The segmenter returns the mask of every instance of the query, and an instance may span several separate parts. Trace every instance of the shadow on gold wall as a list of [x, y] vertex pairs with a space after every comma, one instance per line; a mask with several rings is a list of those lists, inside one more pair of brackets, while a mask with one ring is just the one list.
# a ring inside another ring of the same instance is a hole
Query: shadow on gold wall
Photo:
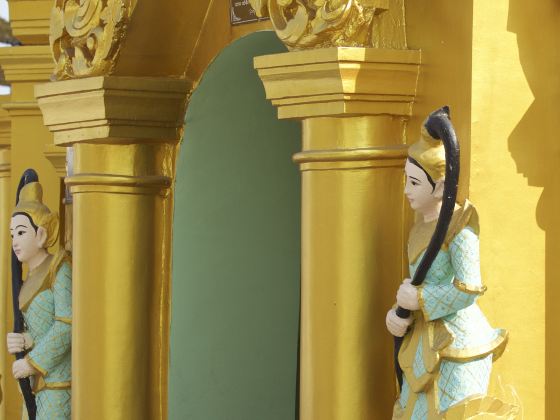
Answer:
[[[546, 396], [545, 407], [547, 419], [559, 418], [560, 406], [558, 378], [560, 377], [560, 360], [557, 353], [560, 342], [560, 319], [556, 303], [560, 297], [560, 277], [559, 273], [560, 239], [560, 136], [558, 131], [560, 91], [560, 3], [555, 0], [543, 0], [529, 3], [523, 0], [510, 0], [510, 6], [507, 30], [516, 34], [521, 64], [534, 98], [535, 99], [509, 137], [509, 150], [517, 166], [517, 171], [527, 178], [529, 185], [544, 188], [534, 213], [539, 227], [545, 231], [546, 237], [545, 273], [546, 295], [546, 346], [545, 350], [546, 376]], [[527, 282], [527, 292], [531, 291], [531, 278]]]
[[422, 122], [433, 111], [444, 105], [450, 105], [451, 115], [461, 146], [461, 176], [459, 192], [459, 202], [468, 197], [470, 173], [470, 158], [472, 75], [472, 41], [473, 1], [450, 2], [445, 0], [406, 0], [406, 6], [408, 48], [422, 51], [422, 64], [418, 87], [417, 97], [412, 117], [407, 128], [407, 142], [412, 143], [418, 139]]

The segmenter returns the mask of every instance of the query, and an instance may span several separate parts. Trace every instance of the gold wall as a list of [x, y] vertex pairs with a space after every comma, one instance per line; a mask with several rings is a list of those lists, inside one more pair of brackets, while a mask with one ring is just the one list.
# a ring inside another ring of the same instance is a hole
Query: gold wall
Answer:
[[468, 197], [479, 209], [481, 228], [481, 262], [483, 279], [490, 289], [479, 303], [494, 326], [509, 329], [510, 342], [505, 354], [494, 366], [491, 392], [512, 400], [512, 386], [522, 405], [525, 418], [554, 419], [560, 410], [556, 380], [560, 365], [553, 353], [559, 341], [553, 304], [560, 295], [559, 276], [560, 262], [555, 256], [560, 255], [557, 239], [560, 234], [560, 224], [554, 216], [560, 214], [559, 157], [557, 103], [560, 91], [557, 73], [560, 66], [557, 44], [560, 27], [560, 4], [547, 0], [529, 6], [520, 0], [448, 2], [438, 0], [407, 2], [407, 23], [410, 48], [421, 48], [423, 62], [415, 111], [408, 130], [409, 141], [415, 141], [421, 120], [432, 110], [444, 104], [451, 105], [452, 118], [461, 143], [462, 163], [460, 198]]
[[[449, 104], [462, 148], [462, 173], [460, 198], [469, 197], [479, 209], [482, 227], [481, 240], [482, 272], [489, 291], [481, 301], [482, 307], [494, 326], [507, 328], [512, 336], [509, 347], [502, 359], [496, 363], [492, 392], [508, 394], [508, 386], [515, 387], [527, 419], [554, 419], [560, 408], [556, 381], [560, 365], [553, 351], [559, 342], [554, 300], [560, 295], [558, 279], [560, 248], [557, 241], [560, 225], [555, 219], [560, 212], [558, 163], [560, 155], [555, 126], [560, 89], [558, 75], [560, 60], [558, 51], [560, 4], [554, 0], [542, 0], [529, 4], [520, 0], [471, 0], [451, 2], [446, 0], [406, 0], [408, 48], [422, 50], [422, 64], [413, 115], [407, 129], [408, 142], [416, 139], [421, 122], [429, 112], [444, 104]], [[120, 76], [186, 77], [196, 85], [208, 64], [224, 46], [245, 33], [270, 27], [268, 22], [231, 28], [229, 24], [229, 1], [190, 2], [170, 0], [159, 2], [134, 2], [136, 9], [114, 73]], [[44, 145], [52, 140], [42, 123], [32, 95], [33, 85], [47, 77], [27, 75], [21, 66], [13, 75], [20, 87], [15, 86], [12, 100], [16, 105], [8, 108], [12, 119], [12, 191], [22, 170], [30, 166], [38, 169], [45, 187], [48, 206], [58, 208], [59, 179], [43, 154]], [[3, 61], [31, 67], [37, 64], [19, 54], [5, 52]], [[28, 2], [12, 0], [22, 16], [35, 14]], [[45, 53], [27, 45], [27, 50], [44, 64]], [[30, 43], [46, 43], [44, 35], [28, 34]], [[8, 386], [6, 401], [18, 399], [14, 386]], [[15, 415], [17, 407], [7, 411]]]
[[560, 343], [556, 302], [560, 294], [560, 249], [558, 245], [560, 204], [559, 169], [560, 150], [556, 125], [560, 95], [558, 41], [560, 33], [560, 5], [557, 1], [545, 0], [528, 4], [519, 0], [482, 1], [475, 0], [474, 7], [472, 127], [471, 198], [479, 208], [481, 219], [481, 253], [483, 277], [489, 287], [487, 297], [482, 300], [482, 307], [496, 325], [507, 328], [511, 336], [509, 348], [495, 370], [495, 382], [500, 378], [503, 386], [513, 385], [518, 392], [527, 419], [556, 419], [560, 410], [558, 386], [559, 363], [556, 348]]
[[[0, 221], [0, 320], [0, 337], [5, 337], [7, 332], [10, 330], [6, 321], [10, 307], [12, 306], [8, 306], [11, 298], [8, 282], [10, 272], [11, 246], [8, 218], [6, 216], [10, 211], [13, 205], [11, 196], [10, 161], [10, 119], [6, 110], [0, 109], [0, 216], [3, 218]], [[3, 394], [6, 393], [6, 387], [10, 380], [8, 367], [11, 367], [11, 361], [5, 351], [0, 351], [0, 388]], [[7, 400], [4, 396], [0, 402], [0, 419], [4, 420]], [[0, 96], [0, 100], [2, 104], [10, 101], [10, 95]]]
[[553, 306], [559, 296], [560, 248], [556, 239], [560, 237], [560, 197], [558, 166], [560, 156], [555, 125], [560, 88], [558, 73], [560, 62], [557, 43], [560, 31], [560, 3], [548, 0], [529, 5], [519, 0], [449, 2], [437, 0], [407, 3], [407, 23], [410, 48], [422, 48], [423, 62], [414, 114], [408, 130], [409, 141], [415, 141], [421, 121], [432, 110], [444, 104], [451, 105], [453, 120], [461, 143], [462, 167], [460, 198], [468, 197], [479, 209], [481, 228], [481, 263], [483, 279], [490, 289], [479, 303], [494, 326], [509, 329], [510, 341], [504, 356], [494, 366], [491, 392], [510, 400], [515, 399], [511, 387], [516, 391], [526, 419], [555, 419], [560, 411], [556, 379], [560, 371], [554, 351], [559, 341]]
[[422, 65], [419, 78], [417, 95], [412, 117], [408, 126], [407, 137], [410, 144], [419, 138], [419, 127], [428, 114], [444, 105], [449, 105], [454, 126], [461, 143], [461, 180], [459, 199], [464, 199], [468, 192], [470, 157], [471, 103], [472, 56], [471, 51], [473, 27], [472, 12], [472, 0], [453, 2], [442, 0], [410, 0], [406, 5], [408, 48], [422, 50]]

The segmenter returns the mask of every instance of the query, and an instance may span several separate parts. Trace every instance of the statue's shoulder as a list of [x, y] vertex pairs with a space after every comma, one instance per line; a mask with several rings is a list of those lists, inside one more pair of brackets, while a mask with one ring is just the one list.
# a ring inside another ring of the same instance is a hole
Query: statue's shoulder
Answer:
[[64, 250], [60, 250], [54, 257], [50, 265], [49, 270], [49, 287], [53, 288], [52, 287], [57, 279], [62, 278], [66, 278], [71, 281], [71, 270], [72, 265], [71, 260], [71, 256], [68, 252]]
[[478, 213], [474, 205], [469, 200], [465, 200], [464, 204], [462, 205], [455, 211], [446, 236], [445, 245], [448, 246], [458, 235], [463, 234], [474, 235], [478, 238], [480, 231], [479, 220]]
[[[479, 224], [477, 211], [473, 204], [466, 199], [465, 202], [454, 211], [446, 236], [445, 240], [442, 246], [442, 250], [447, 251], [454, 240], [464, 235], [478, 238], [479, 232]], [[434, 233], [437, 221], [426, 223], [419, 221], [413, 226], [409, 236], [408, 247], [408, 256], [410, 264], [414, 264], [426, 249]]]

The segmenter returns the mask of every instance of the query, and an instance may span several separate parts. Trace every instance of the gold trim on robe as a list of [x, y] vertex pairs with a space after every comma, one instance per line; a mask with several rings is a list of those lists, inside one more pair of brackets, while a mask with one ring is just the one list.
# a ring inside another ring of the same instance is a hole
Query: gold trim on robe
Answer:
[[56, 278], [56, 274], [61, 264], [65, 261], [71, 265], [71, 259], [67, 252], [63, 251], [59, 251], [56, 255], [48, 255], [46, 258], [37, 268], [30, 272], [21, 289], [19, 299], [20, 310], [24, 312], [26, 311], [31, 303], [39, 294], [48, 289], [51, 288]]
[[47, 376], [48, 372], [43, 368], [36, 363], [29, 355], [26, 355], [25, 358], [32, 367], [42, 376]]
[[[398, 356], [399, 363], [404, 373], [410, 388], [409, 396], [404, 409], [401, 407], [398, 398], [395, 404], [392, 420], [411, 419], [419, 393], [424, 392], [428, 401], [428, 419], [436, 419], [438, 415], [436, 408], [439, 404], [437, 380], [442, 359], [440, 352], [451, 344], [454, 339], [453, 333], [447, 327], [442, 320], [438, 320], [426, 322], [421, 312], [414, 312], [415, 321], [412, 332], [406, 335]], [[426, 372], [418, 378], [413, 370], [418, 346], [421, 345], [422, 361]]]
[[[409, 393], [404, 409], [400, 405], [400, 398], [396, 401], [393, 413], [393, 420], [403, 420], [412, 418], [419, 394], [423, 392], [427, 400], [427, 420], [475, 420], [494, 419], [513, 420], [519, 411], [518, 407], [489, 396], [475, 395], [452, 406], [444, 412], [439, 412], [439, 390], [440, 366], [443, 361], [465, 363], [484, 358], [492, 353], [494, 362], [503, 354], [508, 340], [507, 330], [499, 330], [496, 338], [489, 343], [479, 346], [460, 348], [453, 348], [452, 345], [456, 337], [442, 318], [427, 322], [430, 317], [425, 311], [422, 290], [423, 286], [418, 286], [420, 310], [413, 313], [414, 323], [410, 332], [405, 336], [398, 356], [398, 360], [409, 386]], [[454, 212], [442, 249], [447, 250], [452, 240], [466, 227], [470, 227], [477, 236], [480, 230], [476, 208], [467, 200], [462, 207], [457, 208]], [[437, 221], [426, 223], [418, 221], [411, 230], [408, 248], [408, 256], [411, 265], [416, 263], [418, 259], [426, 249], [434, 233]], [[454, 287], [462, 292], [473, 295], [482, 295], [486, 290], [486, 286], [475, 286], [466, 284], [460, 279], [454, 278], [453, 283]], [[421, 376], [416, 375], [414, 367], [416, 362], [419, 365], [417, 371]]]
[[455, 278], [453, 282], [454, 287], [464, 293], [473, 295], [477, 295], [481, 296], [487, 291], [487, 287], [485, 286], [480, 286], [470, 285], [463, 282]]
[[[442, 249], [447, 250], [451, 241], [462, 229], [468, 226], [473, 229], [474, 233], [478, 236], [480, 230], [479, 225], [479, 218], [475, 207], [466, 199], [465, 203], [454, 211]], [[408, 260], [412, 266], [420, 256], [427, 248], [435, 230], [437, 220], [426, 223], [420, 219], [412, 228], [409, 236], [408, 251]]]
[[61, 317], [54, 317], [55, 321], [59, 321], [68, 324], [72, 325], [72, 320], [71, 318]]
[[504, 402], [494, 397], [484, 396], [473, 396], [451, 407], [443, 415], [442, 420], [489, 420], [493, 419], [500, 420], [516, 420], [520, 410], [518, 406]]
[[44, 389], [58, 390], [63, 389], [70, 389], [71, 387], [71, 381], [66, 381], [68, 382], [55, 382], [45, 383]]
[[509, 338], [508, 333], [506, 330], [501, 329], [497, 338], [490, 342], [481, 346], [470, 347], [459, 349], [448, 347], [442, 350], [440, 354], [442, 358], [455, 362], [468, 362], [488, 356], [489, 354], [493, 354], [493, 362], [499, 359], [505, 350]]
[[[63, 250], [54, 255], [48, 255], [46, 259], [35, 269], [29, 273], [20, 292], [19, 299], [20, 310], [24, 312], [27, 310], [32, 302], [39, 294], [52, 287], [56, 278], [56, 274], [63, 262], [72, 263], [69, 254]], [[66, 389], [70, 388], [70, 382], [50, 383], [46, 383], [44, 378], [47, 376], [48, 372], [40, 366], [28, 354], [24, 357], [37, 372], [34, 376], [33, 387], [33, 391], [35, 394], [44, 389]], [[56, 320], [70, 324], [72, 322], [70, 318], [55, 317]]]
[[[401, 367], [405, 373], [406, 377], [411, 389], [411, 394], [425, 391], [432, 384], [438, 372], [441, 361], [441, 351], [450, 345], [454, 339], [453, 333], [448, 329], [442, 320], [425, 322], [423, 317], [420, 313], [414, 312], [414, 327], [411, 332], [405, 336], [398, 358]], [[413, 366], [415, 361], [417, 349], [421, 342], [423, 361], [426, 373], [418, 377], [415, 375]]]
[[20, 310], [25, 312], [28, 308], [30, 304], [35, 298], [38, 295], [49, 288], [46, 279], [50, 271], [50, 267], [54, 257], [48, 254], [44, 261], [32, 271], [30, 271], [22, 286], [18, 297]]

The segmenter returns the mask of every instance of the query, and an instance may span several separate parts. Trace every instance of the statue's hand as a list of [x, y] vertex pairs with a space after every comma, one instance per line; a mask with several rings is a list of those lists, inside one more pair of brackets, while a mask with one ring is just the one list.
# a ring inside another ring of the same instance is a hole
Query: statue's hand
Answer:
[[37, 373], [34, 367], [25, 359], [21, 359], [15, 361], [12, 366], [12, 371], [14, 378], [18, 379], [25, 378], [33, 375]]
[[19, 333], [7, 333], [7, 346], [9, 354], [14, 354], [28, 350], [33, 347], [33, 340], [30, 334], [26, 333], [21, 334]]
[[397, 304], [402, 308], [414, 311], [415, 310], [419, 310], [420, 306], [418, 296], [418, 289], [411, 284], [411, 279], [405, 279], [399, 288], [397, 295]]
[[391, 309], [387, 314], [386, 319], [386, 325], [388, 330], [392, 335], [397, 337], [401, 337], [405, 335], [407, 331], [409, 326], [414, 322], [411, 316], [405, 319], [399, 317], [396, 313], [395, 309]]

